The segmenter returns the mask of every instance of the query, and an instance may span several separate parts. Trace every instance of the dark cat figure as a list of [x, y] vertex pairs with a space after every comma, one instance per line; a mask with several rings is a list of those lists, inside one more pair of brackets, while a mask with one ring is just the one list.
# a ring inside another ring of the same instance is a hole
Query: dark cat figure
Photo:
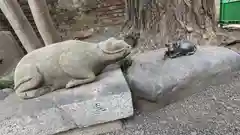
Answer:
[[166, 51], [164, 55], [164, 59], [169, 58], [175, 58], [183, 56], [187, 56], [192, 55], [196, 52], [197, 48], [195, 44], [187, 40], [181, 40], [176, 42], [165, 44], [165, 48], [166, 46], [168, 50]]

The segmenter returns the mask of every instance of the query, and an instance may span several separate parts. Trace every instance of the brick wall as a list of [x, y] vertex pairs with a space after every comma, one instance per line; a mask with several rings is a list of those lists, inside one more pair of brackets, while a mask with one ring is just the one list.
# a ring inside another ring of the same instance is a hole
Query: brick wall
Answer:
[[117, 24], [122, 23], [124, 15], [124, 1], [122, 0], [98, 0], [98, 8], [95, 9], [96, 14], [97, 12], [97, 17], [102, 25], [104, 26], [109, 25], [113, 25]]

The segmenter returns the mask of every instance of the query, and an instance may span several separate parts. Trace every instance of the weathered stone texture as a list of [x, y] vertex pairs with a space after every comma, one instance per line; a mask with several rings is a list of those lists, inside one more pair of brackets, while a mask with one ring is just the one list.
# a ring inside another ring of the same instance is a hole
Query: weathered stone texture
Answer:
[[198, 48], [197, 52], [193, 55], [180, 57], [179, 58], [163, 60], [165, 49], [156, 50], [141, 54], [134, 57], [132, 66], [127, 71], [126, 77], [133, 92], [138, 96], [152, 101], [156, 101], [160, 104], [166, 105], [178, 100], [185, 98], [190, 95], [205, 89], [205, 88], [211, 84], [216, 84], [222, 82], [222, 78], [226, 77], [231, 72], [240, 70], [240, 55], [233, 51], [226, 48], [220, 47], [203, 46]]
[[120, 69], [115, 69], [113, 70], [109, 70], [100, 75], [96, 82], [95, 82], [72, 89], [68, 90], [60, 90], [43, 96], [38, 98], [27, 100], [21, 100], [14, 94], [10, 95], [3, 100], [0, 101], [0, 108], [2, 108], [0, 111], [0, 135], [41, 135], [54, 134], [66, 131], [71, 129], [78, 128], [82, 129], [82, 128], [103, 123], [109, 122], [128, 117], [133, 115], [133, 110], [131, 94], [126, 82]]

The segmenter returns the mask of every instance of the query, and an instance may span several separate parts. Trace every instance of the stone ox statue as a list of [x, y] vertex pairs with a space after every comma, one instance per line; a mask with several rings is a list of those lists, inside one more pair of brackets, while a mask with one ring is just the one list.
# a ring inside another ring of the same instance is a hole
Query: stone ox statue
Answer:
[[18, 64], [15, 70], [14, 79], [14, 87], [16, 94], [20, 97], [24, 99], [28, 99], [38, 97], [52, 91], [63, 88], [70, 88], [84, 84], [93, 82], [98, 74], [108, 65], [116, 62], [124, 58], [130, 53], [132, 47], [122, 40], [118, 40], [112, 37], [104, 41], [97, 43], [93, 43], [85, 42], [77, 40], [69, 40], [53, 44], [33, 51], [23, 57]]

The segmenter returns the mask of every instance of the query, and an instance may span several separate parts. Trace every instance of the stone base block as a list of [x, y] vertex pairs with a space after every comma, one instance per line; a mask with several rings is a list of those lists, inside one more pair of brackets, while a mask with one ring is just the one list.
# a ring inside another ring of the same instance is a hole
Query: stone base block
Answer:
[[95, 82], [78, 87], [73, 89], [67, 90], [59, 90], [52, 93], [47, 94], [38, 98], [26, 100], [22, 100], [14, 94], [12, 94], [3, 100], [0, 101], [0, 135], [49, 135], [58, 133], [66, 131], [71, 129], [78, 128], [82, 128], [113, 121], [124, 118], [126, 118], [133, 115], [133, 110], [131, 93], [120, 69], [109, 70], [100, 75]]

